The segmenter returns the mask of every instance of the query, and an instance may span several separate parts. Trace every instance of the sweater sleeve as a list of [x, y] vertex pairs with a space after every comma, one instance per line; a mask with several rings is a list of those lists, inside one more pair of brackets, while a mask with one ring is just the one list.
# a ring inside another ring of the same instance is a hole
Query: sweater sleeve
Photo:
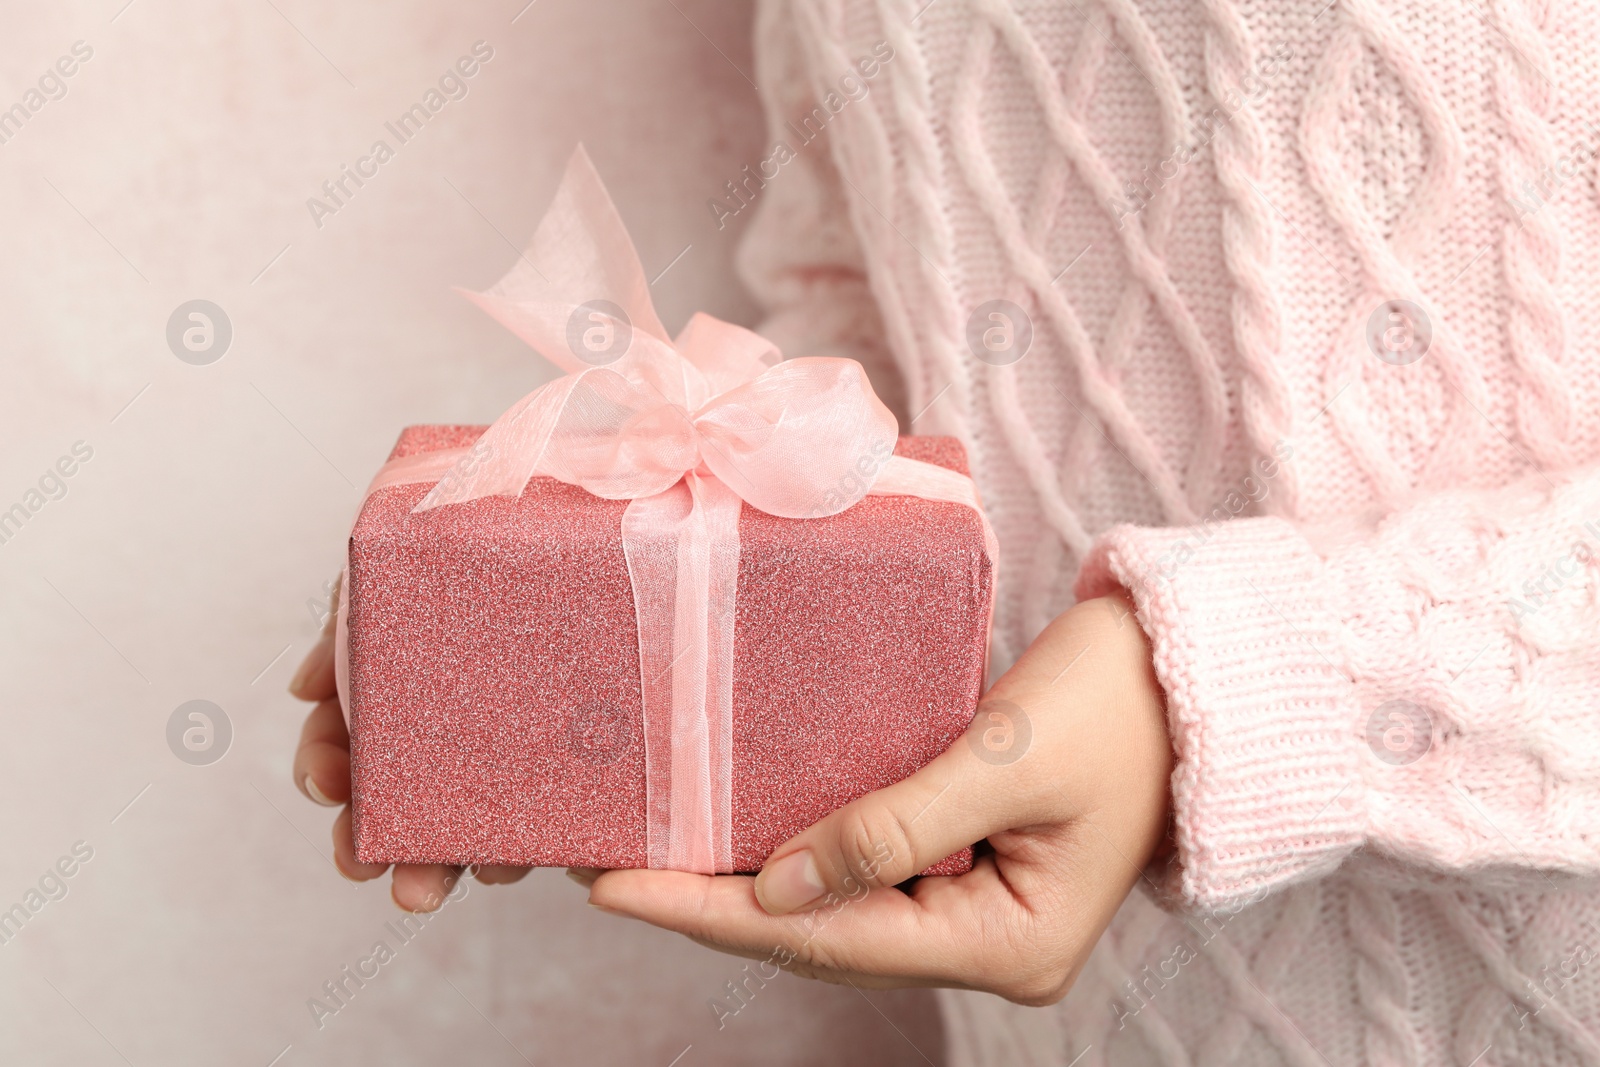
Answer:
[[1176, 763], [1173, 780], [1176, 851], [1161, 879], [1169, 904], [1200, 910], [1230, 910], [1288, 884], [1325, 875], [1361, 848], [1419, 883], [1442, 875], [1538, 885], [1562, 876], [1600, 874], [1600, 502], [1600, 469], [1551, 480], [1539, 474], [1500, 490], [1446, 492], [1421, 498], [1377, 521], [1298, 525], [1271, 516], [1164, 529], [1118, 526], [1100, 537], [1080, 570], [1076, 593], [1086, 599], [1125, 586], [1152, 644], [1157, 675], [1165, 688]]
[[789, 0], [765, 0], [757, 6], [755, 58], [770, 138], [769, 155], [758, 170], [764, 184], [747, 181], [743, 191], [755, 201], [742, 209], [755, 212], [742, 239], [736, 263], [742, 280], [768, 314], [757, 329], [789, 357], [828, 356], [851, 358], [863, 364], [877, 394], [905, 425], [907, 417], [903, 379], [884, 340], [885, 333], [846, 200], [847, 193], [829, 152], [830, 138], [824, 135], [804, 143], [789, 125], [818, 106], [799, 43], [804, 37], [792, 23], [796, 16]]

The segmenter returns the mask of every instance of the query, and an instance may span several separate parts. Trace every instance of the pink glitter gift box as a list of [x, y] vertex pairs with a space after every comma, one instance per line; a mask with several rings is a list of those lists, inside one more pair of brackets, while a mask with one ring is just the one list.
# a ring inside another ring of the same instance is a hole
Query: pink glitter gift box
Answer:
[[[628, 505], [540, 475], [517, 497], [491, 497], [413, 514], [430, 486], [412, 483], [380, 489], [366, 500], [351, 534], [348, 576], [348, 685], [356, 858], [365, 862], [647, 867], [645, 760], [638, 633], [620, 526]], [[850, 800], [904, 778], [945, 750], [970, 724], [982, 689], [993, 577], [980, 516], [969, 507], [910, 496], [872, 496], [829, 518], [783, 519], [745, 505], [740, 514], [732, 715], [732, 849], [734, 870], [754, 872], [783, 841]], [[471, 445], [483, 428], [432, 426], [404, 430], [391, 458]], [[901, 437], [894, 453], [966, 474], [965, 452], [954, 439]], [[966, 849], [929, 870], [956, 874], [971, 867]]]

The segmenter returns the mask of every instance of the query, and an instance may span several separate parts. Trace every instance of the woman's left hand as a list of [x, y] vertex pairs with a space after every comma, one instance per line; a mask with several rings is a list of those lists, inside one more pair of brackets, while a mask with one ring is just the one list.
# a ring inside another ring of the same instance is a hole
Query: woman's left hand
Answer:
[[[1099, 937], [1151, 859], [1165, 847], [1172, 762], [1162, 692], [1153, 674], [1148, 643], [1124, 596], [1085, 601], [1055, 620], [988, 693], [966, 735], [913, 777], [845, 806], [776, 849], [758, 876], [708, 876], [646, 869], [573, 873], [590, 884], [591, 904], [687, 935], [702, 944], [810, 977], [862, 987], [941, 986], [989, 991], [1030, 1006], [1054, 1003], [1066, 994]], [[960, 877], [921, 877], [905, 891], [895, 887], [950, 854], [986, 837], [993, 850]]]

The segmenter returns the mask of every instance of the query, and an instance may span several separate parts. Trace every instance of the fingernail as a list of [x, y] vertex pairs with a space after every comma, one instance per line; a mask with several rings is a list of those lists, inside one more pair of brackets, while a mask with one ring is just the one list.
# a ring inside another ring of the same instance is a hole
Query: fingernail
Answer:
[[318, 640], [297, 669], [289, 685], [289, 691], [294, 694], [301, 689], [325, 660], [327, 651], [333, 640], [333, 635], [324, 634]]
[[339, 803], [326, 796], [318, 787], [312, 777], [308, 775], [304, 780], [305, 791], [318, 804], [331, 807], [339, 806]]
[[593, 885], [599, 874], [596, 870], [584, 868], [566, 868], [565, 873], [568, 878], [587, 888]]
[[615, 909], [589, 901], [587, 906], [608, 915], [627, 917], [624, 913]]
[[780, 915], [798, 910], [818, 900], [825, 891], [813, 853], [808, 849], [791, 854], [764, 868], [755, 883], [755, 891], [759, 902], [769, 914]]

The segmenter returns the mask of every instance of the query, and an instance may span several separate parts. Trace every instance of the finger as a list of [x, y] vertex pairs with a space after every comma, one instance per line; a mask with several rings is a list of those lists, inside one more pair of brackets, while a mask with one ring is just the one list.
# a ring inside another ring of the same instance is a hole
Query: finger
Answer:
[[770, 856], [753, 885], [757, 900], [772, 915], [787, 914], [814, 905], [829, 893], [852, 898], [866, 888], [894, 886], [992, 833], [1023, 824], [1045, 813], [1030, 810], [1026, 782], [1009, 767], [982, 760], [969, 731], [945, 752], [906, 780], [864, 796], [827, 816], [781, 846]]
[[332, 698], [337, 692], [335, 673], [334, 635], [325, 633], [320, 636], [298, 668], [289, 685], [289, 693], [301, 699], [311, 701]]
[[519, 866], [490, 865], [476, 868], [473, 875], [481, 884], [511, 884], [522, 880], [532, 868]]
[[461, 868], [437, 864], [396, 864], [391, 894], [395, 903], [404, 910], [423, 913], [437, 911], [459, 880]]
[[350, 774], [349, 737], [342, 713], [336, 701], [329, 700], [318, 704], [307, 717], [296, 753], [292, 772], [296, 785], [309, 798], [320, 804], [331, 806], [347, 802], [350, 797]]
[[340, 581], [335, 584], [330, 601], [330, 609], [321, 634], [296, 671], [288, 687], [291, 694], [301, 699], [311, 701], [332, 698], [337, 692], [335, 672], [334, 640], [338, 609], [342, 588], [342, 574]]
[[350, 737], [341, 707], [336, 699], [326, 699], [315, 705], [303, 724], [299, 743], [318, 742], [329, 742], [348, 749]]
[[600, 868], [578, 867], [568, 867], [565, 872], [566, 876], [586, 888], [590, 887], [604, 870]]
[[388, 868], [388, 864], [360, 862], [356, 859], [353, 839], [350, 808], [346, 806], [335, 819], [332, 831], [334, 850], [334, 863], [342, 875], [354, 881], [367, 881], [381, 876]]
[[[707, 876], [656, 870], [608, 871], [599, 877], [590, 890], [591, 904], [674, 931], [724, 951], [753, 958], [772, 956], [776, 964], [901, 979], [918, 978], [942, 983], [967, 972], [978, 955], [1003, 947], [995, 939], [982, 937], [983, 929], [1013, 926], [1017, 905], [988, 860], [960, 878], [925, 878], [911, 894], [893, 890], [870, 892], [858, 885], [855, 897], [829, 896], [821, 907], [803, 914], [772, 916], [757, 903], [751, 878], [743, 876]], [[941, 884], [942, 892], [929, 894], [933, 883]]]

